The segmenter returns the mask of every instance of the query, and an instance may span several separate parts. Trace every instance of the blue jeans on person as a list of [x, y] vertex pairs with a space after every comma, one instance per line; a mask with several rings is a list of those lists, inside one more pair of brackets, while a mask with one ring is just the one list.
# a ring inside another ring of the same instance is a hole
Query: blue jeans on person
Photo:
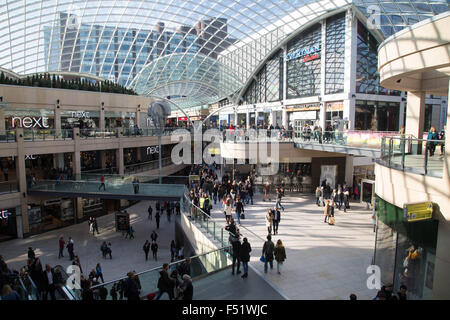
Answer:
[[284, 208], [281, 203], [281, 202], [277, 200], [276, 205], [277, 210], [278, 210], [280, 206], [284, 211]]
[[251, 205], [255, 204], [253, 202], [253, 196], [249, 196], [251, 204]]
[[273, 260], [268, 261], [266, 257], [264, 264], [264, 272], [267, 273], [268, 268], [268, 264], [270, 264], [270, 269], [273, 269]]
[[239, 225], [240, 223], [240, 213], [236, 212], [237, 222]]
[[248, 274], [248, 262], [243, 262], [242, 260], [242, 263], [244, 274]]

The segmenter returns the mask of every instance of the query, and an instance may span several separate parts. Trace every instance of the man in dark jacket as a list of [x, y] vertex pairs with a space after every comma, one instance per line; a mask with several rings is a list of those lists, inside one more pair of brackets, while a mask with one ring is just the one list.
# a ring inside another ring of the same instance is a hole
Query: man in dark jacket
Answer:
[[243, 266], [244, 272], [244, 274], [240, 277], [244, 278], [248, 277], [248, 263], [250, 260], [250, 256], [251, 248], [250, 244], [247, 239], [248, 238], [244, 238], [241, 246], [239, 252], [239, 256]]
[[129, 272], [127, 275], [128, 277], [123, 284], [124, 286], [124, 294], [128, 299], [129, 300], [140, 300], [139, 293], [139, 288], [137, 283], [133, 276], [135, 276], [134, 272]]
[[264, 272], [267, 273], [268, 265], [269, 264], [270, 264], [270, 268], [273, 269], [274, 249], [274, 244], [271, 240], [271, 235], [268, 235], [267, 237], [267, 241], [264, 243], [262, 251], [262, 255], [263, 255], [265, 259], [264, 268]]
[[168, 275], [169, 265], [168, 263], [164, 263], [163, 265], [163, 269], [160, 273], [160, 278], [159, 278], [157, 286], [159, 290], [159, 292], [155, 298], [155, 300], [159, 300], [163, 293], [166, 292], [168, 293], [170, 301], [171, 300], [173, 300], [174, 296], [174, 292], [170, 289], [174, 287], [173, 286], [174, 279], [170, 278], [169, 273]]
[[241, 273], [240, 268], [240, 252], [241, 244], [238, 237], [238, 239], [237, 240], [232, 242], [232, 275], [234, 275], [234, 273], [236, 262], [237, 264], [237, 270], [236, 274], [240, 274]]
[[278, 234], [278, 229], [279, 223], [281, 219], [281, 214], [279, 210], [275, 206], [273, 210], [274, 216], [273, 221], [273, 225], [274, 235]]
[[189, 258], [184, 259], [186, 260], [180, 264], [178, 268], [178, 273], [179, 271], [180, 276], [182, 276], [186, 274], [189, 275], [191, 274], [190, 270], [191, 258], [187, 257]]
[[193, 287], [191, 278], [189, 275], [185, 274], [183, 277], [183, 284], [181, 285], [179, 290], [182, 295], [182, 300], [189, 300], [189, 301], [193, 299]]
[[46, 264], [45, 269], [42, 274], [42, 300], [47, 300], [48, 294], [49, 292], [52, 300], [56, 300], [55, 293], [55, 276], [53, 268], [52, 269], [50, 265]]

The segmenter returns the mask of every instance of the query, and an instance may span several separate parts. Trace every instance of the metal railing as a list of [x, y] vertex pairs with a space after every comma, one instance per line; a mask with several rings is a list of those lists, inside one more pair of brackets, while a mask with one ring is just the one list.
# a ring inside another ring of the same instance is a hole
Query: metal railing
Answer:
[[24, 141], [44, 141], [67, 140], [73, 140], [73, 129], [60, 129], [62, 130], [56, 129], [23, 129], [24, 137]]
[[88, 138], [95, 139], [118, 138], [118, 128], [113, 128], [111, 129], [80, 129], [80, 138], [83, 139], [90, 139]]
[[0, 131], [0, 142], [16, 142], [16, 135], [15, 130], [4, 130]]
[[[190, 268], [190, 275], [194, 282], [196, 278], [224, 269], [231, 265], [231, 246], [227, 246], [208, 252], [190, 257], [191, 261], [189, 268]], [[139, 279], [140, 286], [141, 286], [139, 294], [142, 300], [147, 294], [159, 292], [157, 286], [160, 275], [161, 267], [156, 267], [151, 269], [137, 273], [136, 274]], [[116, 291], [118, 300], [124, 299], [123, 284], [127, 277], [123, 277], [115, 280], [95, 285], [91, 288], [94, 292], [94, 298], [99, 300], [99, 289], [103, 287], [110, 293], [113, 286]], [[187, 260], [183, 259], [169, 264], [169, 274]], [[113, 300], [111, 294], [109, 294], [106, 300]], [[161, 297], [167, 300], [167, 295]], [[179, 275], [179, 280], [181, 279], [182, 275]]]
[[414, 173], [441, 178], [443, 177], [445, 144], [445, 140], [433, 140], [419, 139], [409, 136], [386, 136], [382, 138], [381, 149], [381, 158], [377, 161], [378, 163], [388, 167]]
[[[126, 174], [133, 173], [137, 173], [151, 170], [158, 169], [159, 167], [159, 162], [158, 160], [154, 160], [152, 161], [146, 162], [128, 165], [125, 166], [125, 172]], [[162, 166], [168, 166], [172, 164], [171, 157], [167, 157], [169, 158], [163, 158], [162, 161]]]
[[19, 186], [17, 181], [3, 181], [5, 182], [0, 182], [0, 194], [5, 193], [9, 193], [18, 192], [19, 190]]

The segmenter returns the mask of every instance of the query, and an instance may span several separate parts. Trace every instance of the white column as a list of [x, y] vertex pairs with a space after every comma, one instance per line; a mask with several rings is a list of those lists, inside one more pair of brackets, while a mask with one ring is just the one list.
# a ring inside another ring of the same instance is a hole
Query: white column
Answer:
[[348, 99], [344, 100], [344, 106], [343, 117], [349, 121], [348, 129], [350, 130], [354, 130], [355, 126], [355, 107], [356, 101], [353, 97], [352, 99]]
[[353, 17], [353, 13], [351, 8], [349, 8], [346, 15], [345, 50], [344, 73], [344, 92], [348, 95], [348, 99], [344, 100], [344, 108], [343, 117], [348, 119], [349, 123], [348, 129], [353, 130], [355, 126], [355, 99], [354, 95], [356, 94], [356, 72], [357, 50], [357, 19]]
[[353, 164], [353, 155], [348, 155], [346, 156], [345, 171], [345, 181], [347, 185], [348, 186], [352, 186], [353, 182], [354, 167]]
[[24, 238], [23, 237], [23, 228], [22, 224], [23, 222], [22, 217], [23, 213], [25, 215], [27, 215], [27, 212], [22, 213], [22, 206], [18, 206], [15, 208], [16, 212], [16, 223], [17, 237], [20, 239]]
[[250, 126], [250, 113], [247, 108], [246, 115], [246, 128], [247, 130]]
[[287, 99], [287, 63], [285, 57], [287, 53], [287, 45], [283, 46], [283, 84], [282, 82], [283, 90], [283, 98], [282, 96], [284, 103], [283, 103], [285, 106], [285, 102]]
[[326, 119], [326, 107], [324, 99], [325, 94], [326, 78], [326, 19], [321, 20], [321, 93], [321, 97], [320, 101], [322, 102], [321, 105], [319, 115], [319, 123], [322, 129], [325, 130], [326, 126], [325, 127]]
[[282, 114], [282, 124], [287, 131], [288, 129], [288, 115], [286, 110], [286, 106], [283, 105]]
[[[402, 92], [401, 97], [402, 101], [400, 102], [399, 113], [399, 129], [403, 126], [405, 125], [404, 120], [404, 114], [406, 106], [406, 97], [404, 92]], [[405, 101], [402, 100], [405, 99]]]

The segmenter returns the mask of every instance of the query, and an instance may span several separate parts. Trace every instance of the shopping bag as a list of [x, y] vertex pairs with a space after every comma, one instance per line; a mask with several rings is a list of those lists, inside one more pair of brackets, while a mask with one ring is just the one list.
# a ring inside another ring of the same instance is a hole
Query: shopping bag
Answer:
[[265, 261], [265, 258], [263, 254], [260, 258], [260, 261], [264, 263], [265, 263], [266, 259]]

